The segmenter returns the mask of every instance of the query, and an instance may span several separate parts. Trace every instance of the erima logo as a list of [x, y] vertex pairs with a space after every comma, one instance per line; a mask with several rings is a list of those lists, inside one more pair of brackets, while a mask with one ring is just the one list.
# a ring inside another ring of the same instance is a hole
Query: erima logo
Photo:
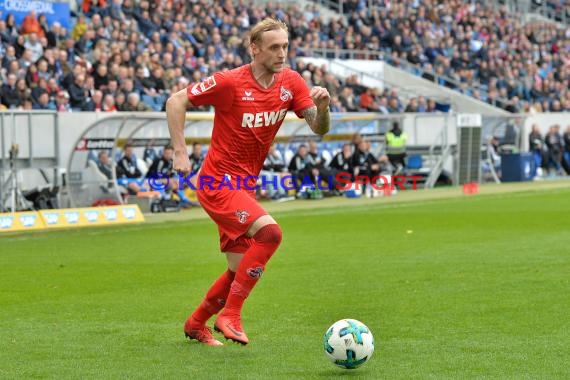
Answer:
[[87, 220], [87, 221], [92, 223], [97, 221], [99, 216], [99, 212], [97, 211], [86, 211], [85, 213], [85, 217]]
[[51, 213], [44, 213], [44, 217], [48, 225], [54, 225], [58, 223], [59, 215], [60, 214], [53, 212], [49, 212]]
[[0, 220], [0, 229], [9, 229], [12, 227], [13, 223], [13, 218], [11, 217], [1, 217]]
[[104, 210], [104, 214], [107, 221], [115, 221], [117, 218], [117, 210]]
[[286, 117], [287, 109], [282, 109], [278, 111], [252, 113], [244, 113], [241, 126], [243, 127], [256, 128], [266, 126], [271, 126], [275, 125], [280, 122]]
[[20, 219], [21, 224], [25, 227], [31, 227], [35, 225], [36, 220], [36, 216], [34, 215], [23, 215], [25, 216], [21, 216]]
[[64, 213], [67, 223], [71, 224], [75, 224], [79, 222], [79, 212], [66, 212]]
[[136, 215], [136, 212], [134, 208], [126, 208], [122, 210], [122, 211], [124, 218], [129, 219], [134, 219]]
[[247, 101], [252, 101], [256, 100], [252, 97], [252, 91], [244, 91], [244, 95], [246, 95], [242, 97], [242, 100]]

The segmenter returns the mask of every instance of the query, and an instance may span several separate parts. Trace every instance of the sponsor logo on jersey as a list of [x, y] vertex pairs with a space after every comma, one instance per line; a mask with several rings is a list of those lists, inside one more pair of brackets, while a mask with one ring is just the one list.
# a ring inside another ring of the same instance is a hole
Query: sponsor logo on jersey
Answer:
[[191, 92], [194, 95], [198, 95], [216, 86], [216, 82], [214, 76], [210, 76], [200, 83], [197, 83], [192, 87]]
[[246, 223], [247, 219], [248, 218], [250, 214], [247, 211], [243, 210], [237, 210], [235, 214], [238, 218], [239, 223], [243, 224]]
[[252, 91], [244, 91], [244, 97], [243, 95], [242, 100], [247, 101], [253, 101], [255, 100], [253, 96], [252, 95]]
[[281, 91], [280, 98], [283, 102], [291, 100], [293, 97], [293, 95], [291, 91], [282, 86], [281, 87]]
[[275, 125], [280, 122], [285, 118], [288, 109], [282, 109], [278, 111], [261, 112], [255, 113], [244, 113], [242, 119], [242, 127], [255, 128], [271, 126]]

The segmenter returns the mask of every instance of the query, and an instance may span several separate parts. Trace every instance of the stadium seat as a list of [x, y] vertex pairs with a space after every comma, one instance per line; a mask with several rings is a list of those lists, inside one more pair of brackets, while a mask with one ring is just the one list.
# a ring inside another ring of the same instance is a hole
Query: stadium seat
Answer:
[[421, 155], [412, 155], [408, 157], [407, 162], [407, 168], [410, 169], [421, 169], [423, 165], [423, 160]]
[[[111, 192], [113, 188], [112, 181], [107, 178], [104, 173], [99, 170], [97, 161], [93, 160], [88, 160], [88, 169], [91, 174], [95, 180], [104, 183], [108, 183], [109, 187], [103, 185], [99, 186], [104, 193]], [[120, 194], [124, 195], [128, 193], [128, 191], [124, 186], [117, 185]]]

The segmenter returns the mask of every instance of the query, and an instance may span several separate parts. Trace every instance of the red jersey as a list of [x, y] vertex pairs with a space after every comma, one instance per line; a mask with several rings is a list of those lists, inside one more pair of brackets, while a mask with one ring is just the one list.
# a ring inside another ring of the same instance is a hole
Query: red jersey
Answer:
[[244, 177], [250, 175], [258, 176], [270, 146], [284, 119], [287, 111], [292, 110], [300, 117], [302, 111], [314, 105], [305, 82], [298, 73], [287, 68], [275, 75], [274, 83], [267, 89], [262, 88], [252, 75], [251, 65], [245, 65], [226, 72], [219, 72], [202, 82], [189, 85], [187, 91], [189, 101], [195, 106], [210, 105], [215, 107], [214, 125], [210, 147], [201, 171], [201, 175], [222, 176], [226, 174]]

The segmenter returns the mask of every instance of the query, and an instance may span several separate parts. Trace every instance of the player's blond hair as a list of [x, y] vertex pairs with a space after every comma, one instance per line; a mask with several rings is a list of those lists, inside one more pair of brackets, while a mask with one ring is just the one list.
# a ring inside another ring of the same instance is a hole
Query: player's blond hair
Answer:
[[286, 24], [282, 21], [271, 18], [266, 18], [259, 22], [251, 29], [250, 34], [250, 44], [260, 44], [262, 40], [263, 33], [270, 31], [281, 29], [288, 33], [288, 28]]

